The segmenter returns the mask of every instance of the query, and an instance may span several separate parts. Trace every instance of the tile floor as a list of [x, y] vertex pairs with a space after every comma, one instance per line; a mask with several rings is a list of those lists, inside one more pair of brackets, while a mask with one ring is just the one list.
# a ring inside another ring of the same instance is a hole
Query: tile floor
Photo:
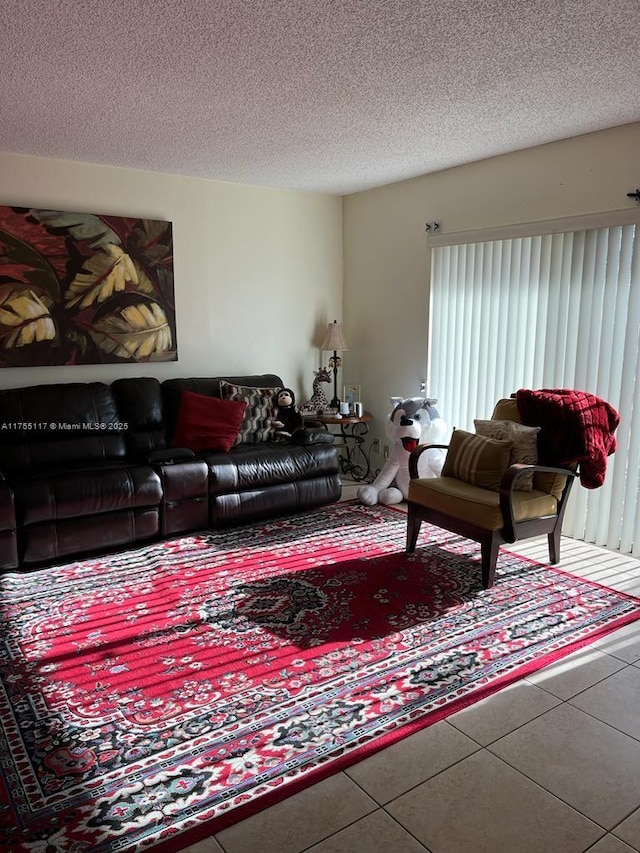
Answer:
[[[640, 850], [640, 620], [514, 685], [229, 828], [185, 849], [183, 853], [427, 853], [634, 853]], [[563, 538], [561, 568], [640, 597], [640, 560]], [[546, 538], [513, 545], [510, 549], [542, 561], [547, 560]], [[355, 496], [355, 487], [345, 484], [343, 500]]]

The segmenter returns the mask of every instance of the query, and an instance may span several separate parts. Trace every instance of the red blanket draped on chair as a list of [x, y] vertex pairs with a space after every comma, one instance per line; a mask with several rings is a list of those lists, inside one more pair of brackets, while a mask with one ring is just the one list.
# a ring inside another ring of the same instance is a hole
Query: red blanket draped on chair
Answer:
[[547, 389], [535, 390], [521, 389], [515, 394], [520, 418], [524, 424], [541, 427], [539, 438], [540, 464], [572, 465], [579, 464], [581, 485], [592, 490], [601, 486], [605, 478], [608, 456], [614, 453], [617, 447], [615, 432], [620, 420], [618, 412], [607, 402], [590, 393], [568, 389]]

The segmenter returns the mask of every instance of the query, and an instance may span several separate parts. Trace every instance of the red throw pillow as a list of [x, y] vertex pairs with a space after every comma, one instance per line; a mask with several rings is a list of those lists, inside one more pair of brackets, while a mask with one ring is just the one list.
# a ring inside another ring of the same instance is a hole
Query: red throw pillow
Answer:
[[219, 450], [227, 452], [235, 442], [242, 424], [247, 403], [243, 401], [228, 401], [184, 390], [181, 394], [180, 405], [174, 434], [171, 443], [171, 447], [184, 447], [193, 451], [208, 450]]

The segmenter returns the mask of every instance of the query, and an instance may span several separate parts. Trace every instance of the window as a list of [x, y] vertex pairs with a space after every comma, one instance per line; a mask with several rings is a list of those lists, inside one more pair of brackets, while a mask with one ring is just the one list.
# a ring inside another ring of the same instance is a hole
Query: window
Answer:
[[591, 392], [610, 402], [621, 414], [616, 455], [610, 457], [605, 485], [596, 491], [574, 488], [563, 529], [567, 535], [640, 556], [640, 384], [637, 380], [640, 366], [640, 227], [625, 210], [616, 224], [563, 231], [552, 222], [550, 232], [440, 246], [432, 242], [429, 341], [429, 393], [438, 398], [441, 413], [449, 425], [473, 430], [473, 419], [490, 417], [495, 402], [521, 388], [574, 388]]

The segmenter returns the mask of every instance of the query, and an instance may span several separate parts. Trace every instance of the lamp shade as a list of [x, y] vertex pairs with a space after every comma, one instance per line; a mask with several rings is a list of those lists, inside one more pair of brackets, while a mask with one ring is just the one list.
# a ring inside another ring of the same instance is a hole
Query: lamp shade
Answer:
[[342, 324], [335, 321], [328, 325], [327, 331], [321, 344], [320, 349], [324, 351], [347, 351], [349, 348], [343, 332]]

